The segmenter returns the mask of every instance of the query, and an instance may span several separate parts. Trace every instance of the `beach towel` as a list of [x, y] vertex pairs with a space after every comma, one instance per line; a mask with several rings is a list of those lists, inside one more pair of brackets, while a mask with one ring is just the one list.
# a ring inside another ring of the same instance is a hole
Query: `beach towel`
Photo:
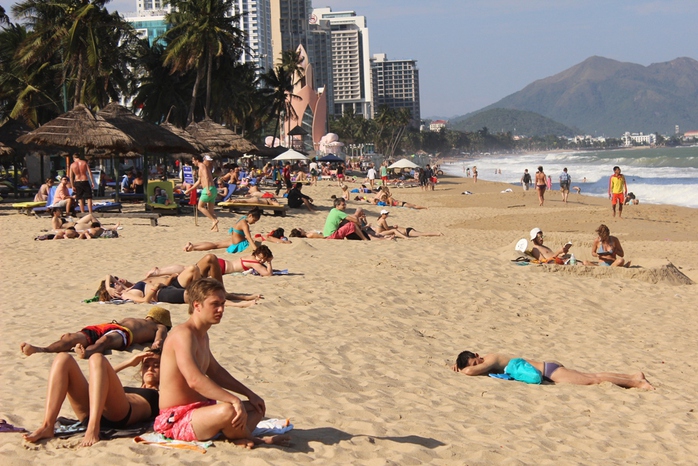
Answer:
[[460, 194], [466, 195], [470, 195], [473, 194], [473, 193], [469, 191], [465, 191]]
[[[276, 270], [278, 269], [273, 269], [272, 274], [273, 275], [288, 275], [288, 269]], [[252, 269], [249, 270], [243, 273], [243, 274], [260, 275], [256, 270]]]
[[[86, 431], [87, 424], [87, 420], [81, 422], [77, 420], [63, 417], [59, 417], [54, 426], [54, 436], [58, 438], [68, 438], [82, 434]], [[143, 434], [151, 427], [153, 423], [145, 422], [132, 425], [124, 429], [105, 428], [100, 428], [100, 439], [107, 440], [118, 438], [129, 438]]]
[[278, 435], [286, 433], [294, 428], [293, 424], [290, 423], [290, 419], [268, 419], [259, 422], [252, 433], [252, 436], [257, 437], [268, 435]]
[[189, 442], [170, 439], [159, 433], [146, 433], [138, 436], [134, 438], [134, 442], [141, 444], [154, 446], [162, 448], [178, 449], [194, 451], [204, 454], [208, 451], [206, 450], [213, 445], [213, 441], [204, 441], [206, 442], [194, 441]]
[[499, 192], [501, 193], [510, 193], [514, 191], [510, 188], [508, 188], [502, 191]]

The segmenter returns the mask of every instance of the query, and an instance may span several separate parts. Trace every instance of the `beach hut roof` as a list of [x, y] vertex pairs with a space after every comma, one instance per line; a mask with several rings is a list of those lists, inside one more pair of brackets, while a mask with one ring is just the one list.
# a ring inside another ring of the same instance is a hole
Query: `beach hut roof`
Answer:
[[204, 144], [202, 144], [183, 128], [180, 128], [173, 124], [166, 121], [166, 122], [160, 124], [159, 126], [169, 131], [188, 142], [191, 145], [201, 152], [207, 152], [208, 150]]
[[217, 123], [213, 122], [210, 118], [207, 118], [198, 123], [192, 122], [186, 129], [195, 139], [205, 146], [211, 151], [219, 155], [238, 155], [255, 150], [256, 146], [231, 130]]
[[115, 102], [112, 102], [102, 109], [97, 114], [132, 138], [145, 152], [166, 153], [198, 153], [199, 150], [183, 138], [159, 126], [146, 121], [139, 117], [129, 110]]
[[299, 125], [298, 125], [291, 129], [288, 133], [288, 135], [293, 136], [304, 136], [308, 135], [308, 132]]
[[63, 147], [91, 149], [99, 148], [116, 150], [126, 152], [136, 149], [137, 145], [132, 138], [99, 116], [95, 116], [88, 108], [81, 104], [70, 111], [52, 120], [33, 131], [18, 138], [18, 142], [25, 144], [49, 145]]

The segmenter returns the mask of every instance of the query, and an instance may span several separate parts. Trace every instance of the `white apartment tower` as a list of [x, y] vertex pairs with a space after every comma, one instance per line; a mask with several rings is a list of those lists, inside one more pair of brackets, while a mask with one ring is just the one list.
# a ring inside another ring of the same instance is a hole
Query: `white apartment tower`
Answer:
[[411, 112], [413, 124], [418, 126], [420, 122], [419, 72], [416, 65], [416, 60], [388, 60], [386, 54], [374, 54], [371, 63], [374, 112], [378, 111], [379, 107], [383, 105], [396, 110], [407, 108]]
[[313, 10], [310, 23], [319, 23], [324, 20], [329, 21], [331, 33], [332, 73], [332, 86], [334, 105], [328, 109], [330, 115], [340, 116], [349, 109], [353, 109], [354, 113], [369, 119], [373, 117], [373, 95], [371, 87], [371, 75], [369, 47], [369, 37], [366, 19], [363, 15], [358, 17], [354, 11], [346, 11], [334, 12], [329, 8], [318, 8]]
[[240, 15], [240, 20], [239, 27], [245, 34], [247, 47], [243, 52], [240, 61], [243, 63], [253, 63], [263, 72], [272, 68], [274, 64], [274, 56], [272, 48], [272, 29], [271, 0], [235, 0], [234, 13]]

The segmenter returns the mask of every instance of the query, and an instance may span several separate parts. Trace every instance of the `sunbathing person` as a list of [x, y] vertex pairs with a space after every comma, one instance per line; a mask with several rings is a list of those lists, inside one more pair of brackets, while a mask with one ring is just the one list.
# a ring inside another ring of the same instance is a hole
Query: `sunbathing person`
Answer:
[[234, 201], [228, 201], [231, 202], [249, 204], [274, 205], [277, 206], [281, 204], [274, 197], [270, 198], [259, 197], [254, 196], [250, 197], [235, 198]]
[[307, 238], [314, 239], [312, 238], [319, 239], [324, 239], [324, 235], [323, 235], [322, 231], [317, 230], [307, 231], [301, 228], [293, 228], [289, 236], [292, 237]]
[[268, 192], [264, 192], [259, 189], [256, 185], [250, 185], [249, 190], [246, 197], [250, 198], [265, 199], [274, 199], [278, 204], [278, 201], [272, 193]]
[[379, 188], [379, 192], [373, 200], [373, 204], [380, 206], [404, 207], [421, 210], [422, 209], [428, 209], [427, 207], [421, 206], [404, 201], [400, 201], [393, 198], [388, 187], [387, 186], [383, 186]]
[[[556, 383], [567, 383], [579, 385], [591, 385], [609, 382], [624, 388], [638, 388], [648, 390], [654, 390], [653, 386], [649, 383], [642, 372], [631, 374], [624, 374], [604, 372], [600, 373], [585, 373], [566, 368], [557, 362], [541, 362], [529, 359], [524, 359], [542, 374], [544, 380]], [[492, 353], [480, 358], [479, 354], [467, 351], [463, 351], [458, 355], [456, 363], [452, 366], [452, 370], [469, 376], [486, 375], [492, 373], [503, 373], [506, 366], [513, 357], [507, 355]]]
[[[70, 355], [64, 353], [56, 356], [49, 374], [44, 420], [39, 428], [32, 432], [24, 435], [25, 440], [34, 443], [42, 439], [54, 437], [54, 426], [67, 395], [75, 414], [81, 422], [87, 421], [87, 428], [81, 446], [90, 446], [100, 441], [100, 427], [123, 429], [131, 425], [153, 419], [159, 414], [159, 375], [160, 355], [152, 352], [144, 352], [135, 355], [127, 361], [113, 367], [103, 355], [98, 353], [91, 356], [89, 360], [89, 381], [84, 376], [76, 360]], [[116, 374], [127, 367], [134, 367], [141, 363], [140, 375], [141, 381], [140, 387], [124, 387]]]
[[424, 236], [443, 236], [443, 233], [433, 232], [419, 232], [413, 228], [409, 227], [400, 229], [398, 225], [390, 225], [386, 222], [390, 211], [383, 209], [380, 213], [377, 223], [376, 232], [383, 235], [390, 232], [391, 230], [396, 232], [396, 235], [404, 238]]
[[73, 349], [80, 358], [85, 359], [96, 353], [102, 353], [108, 349], [125, 350], [134, 344], [143, 344], [152, 342], [152, 349], [160, 349], [168, 331], [172, 327], [169, 310], [156, 306], [151, 309], [144, 319], [138, 318], [126, 318], [118, 322], [114, 321], [107, 323], [85, 327], [78, 332], [65, 334], [57, 341], [45, 347], [38, 347], [25, 342], [21, 343], [20, 348], [25, 355], [29, 356], [37, 352], [50, 353], [67, 352]]
[[570, 243], [565, 244], [562, 248], [555, 252], [543, 244], [544, 238], [543, 233], [539, 228], [535, 228], [530, 231], [530, 238], [533, 243], [533, 246], [531, 252], [534, 258], [541, 262], [554, 261], [557, 263], [562, 263], [563, 257], [567, 255], [572, 244]]
[[618, 238], [610, 235], [610, 230], [605, 224], [601, 224], [596, 231], [598, 237], [595, 239], [591, 249], [591, 254], [599, 259], [598, 263], [585, 260], [584, 265], [594, 265], [620, 267], [630, 267], [630, 261], [624, 261], [624, 251]]
[[[125, 280], [110, 276], [101, 282], [97, 294], [99, 301], [110, 301], [116, 299], [127, 299], [137, 303], [165, 302], [173, 304], [188, 304], [188, 296], [187, 287], [193, 282], [205, 276], [214, 276], [217, 280], [222, 281], [219, 263], [215, 255], [207, 255], [195, 265], [185, 267], [181, 273], [168, 275], [150, 276], [144, 280], [132, 285]], [[243, 308], [254, 305], [258, 300], [263, 298], [261, 294], [247, 295], [232, 293], [226, 293], [226, 299], [232, 302], [231, 306]]]
[[55, 208], [51, 209], [52, 214], [51, 223], [51, 229], [57, 232], [73, 226], [77, 230], [82, 231], [90, 228], [92, 223], [98, 222], [97, 218], [92, 214], [88, 214], [80, 218], [75, 222], [70, 221], [61, 216], [62, 212], [62, 209]]
[[[201, 271], [201, 278], [210, 277], [222, 282], [222, 276], [228, 274], [245, 272], [251, 269], [256, 270], [260, 276], [272, 276], [272, 270], [271, 262], [273, 259], [273, 254], [267, 246], [261, 245], [254, 250], [251, 255], [232, 260], [228, 260], [220, 258], [212, 254], [208, 254], [201, 259], [195, 266]], [[163, 275], [179, 274], [187, 268], [183, 265], [172, 265], [163, 267], [155, 267], [148, 272], [148, 277]], [[218, 271], [212, 266], [214, 261], [219, 265]]]
[[292, 242], [284, 235], [285, 231], [283, 228], [277, 228], [266, 234], [255, 234], [254, 237], [255, 241], [261, 242], [266, 241], [275, 243], [280, 244], [289, 244]]
[[234, 253], [241, 252], [248, 248], [250, 244], [256, 244], [250, 232], [249, 226], [257, 222], [261, 218], [262, 210], [258, 208], [253, 208], [244, 216], [242, 216], [230, 230], [231, 236], [230, 240], [217, 242], [187, 243], [184, 248], [185, 252], [196, 251], [204, 251], [216, 249], [227, 249], [227, 253]]

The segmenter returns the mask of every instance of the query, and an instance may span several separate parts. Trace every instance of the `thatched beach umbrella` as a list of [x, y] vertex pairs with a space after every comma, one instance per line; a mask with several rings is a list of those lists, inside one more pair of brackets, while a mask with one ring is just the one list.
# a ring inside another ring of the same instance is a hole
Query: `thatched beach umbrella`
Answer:
[[231, 130], [207, 118], [199, 123], [191, 123], [186, 129], [196, 140], [207, 147], [210, 151], [222, 156], [227, 155], [239, 155], [256, 149], [256, 146]]
[[148, 153], [199, 153], [198, 149], [184, 139], [165, 129], [142, 119], [126, 108], [113, 101], [102, 109], [97, 114], [132, 138], [143, 149], [144, 161], [144, 189], [147, 193], [148, 174]]
[[33, 131], [17, 139], [19, 143], [28, 144], [47, 145], [70, 148], [83, 149], [113, 149], [125, 152], [139, 148], [133, 139], [99, 116], [95, 116], [88, 108], [81, 104], [70, 111], [52, 120]]
[[160, 124], [159, 126], [171, 132], [177, 136], [187, 141], [191, 145], [196, 148], [200, 152], [207, 152], [208, 150], [206, 146], [202, 144], [192, 136], [192, 135], [182, 128], [180, 128], [166, 121], [166, 122]]
[[106, 121], [101, 116], [96, 116], [84, 105], [80, 104], [71, 110], [50, 121], [33, 131], [17, 139], [19, 143], [78, 149], [86, 152], [91, 149], [109, 149], [122, 152], [127, 152], [131, 150], [137, 150], [138, 146], [132, 138]]

